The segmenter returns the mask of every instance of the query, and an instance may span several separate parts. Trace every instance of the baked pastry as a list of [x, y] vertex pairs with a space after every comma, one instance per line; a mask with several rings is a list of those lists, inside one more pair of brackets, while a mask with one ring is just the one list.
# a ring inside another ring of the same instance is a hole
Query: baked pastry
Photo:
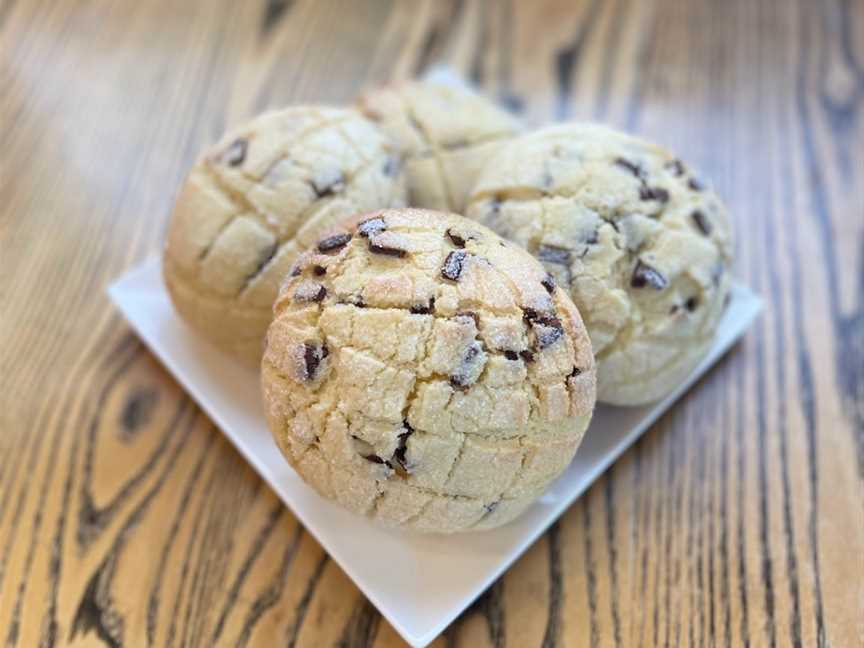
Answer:
[[180, 192], [169, 227], [163, 263], [165, 280], [176, 309], [198, 333], [251, 366], [260, 363], [263, 338], [272, 316], [272, 308], [280, 283], [300, 252], [317, 239], [320, 233], [350, 215], [378, 207], [404, 205], [405, 190], [400, 158], [382, 131], [355, 110], [307, 106], [266, 113], [229, 133], [197, 161]]
[[468, 89], [430, 82], [412, 81], [386, 86], [368, 93], [360, 98], [360, 106], [364, 113], [379, 124], [398, 145], [405, 158], [409, 203], [413, 206], [462, 213], [467, 196], [483, 166], [500, 145], [518, 133], [520, 125], [517, 119], [482, 96]]
[[422, 210], [377, 210], [321, 238], [313, 249], [300, 256], [275, 305], [262, 364], [262, 382], [267, 422], [282, 452], [301, 477], [320, 493], [350, 509], [388, 524], [431, 532], [451, 532], [499, 526], [521, 513], [570, 462], [588, 424], [595, 402], [595, 371], [588, 336], [569, 297], [529, 254], [463, 217]]
[[519, 244], [535, 255], [570, 293], [587, 326], [598, 364], [598, 400], [623, 406], [650, 402], [665, 396], [685, 379], [707, 350], [714, 335], [730, 288], [729, 269], [732, 259], [729, 221], [720, 199], [681, 160], [652, 143], [601, 126], [589, 124], [561, 124], [537, 131], [505, 145], [486, 167], [472, 193], [467, 215]]

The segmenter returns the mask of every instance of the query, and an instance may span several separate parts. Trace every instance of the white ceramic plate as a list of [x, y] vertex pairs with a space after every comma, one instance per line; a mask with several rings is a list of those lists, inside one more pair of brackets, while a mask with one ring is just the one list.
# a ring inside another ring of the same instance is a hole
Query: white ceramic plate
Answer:
[[405, 639], [414, 646], [425, 646], [447, 627], [478, 595], [497, 579], [573, 501], [742, 335], [761, 309], [761, 300], [742, 284], [733, 287], [732, 298], [711, 351], [691, 377], [674, 393], [658, 404], [634, 408], [598, 407], [584, 441], [570, 467], [523, 516], [500, 529], [452, 536], [427, 536], [381, 528], [323, 499], [303, 483], [283, 459], [265, 426], [256, 375], [195, 336], [176, 315], [162, 282], [158, 259], [152, 259], [127, 273], [108, 288], [110, 296], [139, 335], [354, 582]]

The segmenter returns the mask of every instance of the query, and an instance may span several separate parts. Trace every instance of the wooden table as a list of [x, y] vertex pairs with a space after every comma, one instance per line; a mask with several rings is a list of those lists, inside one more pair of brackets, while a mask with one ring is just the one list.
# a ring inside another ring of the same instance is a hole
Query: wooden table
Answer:
[[9, 646], [106, 645], [392, 646], [402, 641], [135, 337], [105, 297], [105, 284], [159, 248], [176, 189], [197, 152], [230, 125], [266, 108], [293, 102], [348, 102], [365, 84], [418, 74], [436, 61], [448, 62], [534, 123], [561, 118], [598, 119], [658, 139], [704, 170], [728, 202], [737, 225], [737, 273], [766, 299], [767, 310], [745, 339], [533, 546], [528, 553], [436, 642], [437, 646], [719, 645], [852, 647], [864, 645], [864, 4], [858, 0], [502, 2], [254, 2], [1, 0], [0, 5], [0, 579], [0, 641]]

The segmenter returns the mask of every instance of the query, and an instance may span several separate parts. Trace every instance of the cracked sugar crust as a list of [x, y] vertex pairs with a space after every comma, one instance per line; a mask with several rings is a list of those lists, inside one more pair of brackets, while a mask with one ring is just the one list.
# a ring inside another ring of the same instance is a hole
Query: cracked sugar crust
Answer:
[[487, 160], [506, 142], [521, 130], [521, 124], [516, 118], [484, 97], [470, 90], [427, 82], [411, 81], [385, 86], [367, 93], [359, 99], [360, 109], [371, 119], [379, 123], [398, 145], [404, 156], [410, 203], [414, 206], [462, 213], [471, 189]]
[[731, 233], [726, 210], [716, 194], [678, 158], [654, 144], [601, 126], [589, 124], [565, 124], [548, 127], [510, 142], [488, 164], [471, 195], [466, 215], [518, 243], [538, 258], [570, 295], [584, 318], [597, 359], [598, 400], [621, 405], [634, 405], [654, 401], [669, 393], [686, 378], [707, 350], [714, 335], [730, 289]]
[[249, 365], [258, 365], [279, 284], [302, 250], [317, 240], [321, 233], [348, 216], [382, 206], [400, 206], [405, 204], [405, 184], [400, 157], [385, 134], [356, 110], [310, 106], [301, 106], [263, 114], [229, 133], [197, 161], [180, 192], [169, 227], [163, 265], [165, 280], [177, 310], [196, 331]]
[[267, 422], [283, 454], [302, 477], [322, 494], [355, 511], [392, 525], [433, 532], [450, 532], [498, 526], [520, 514], [569, 464], [589, 422], [595, 401], [595, 369], [589, 339], [576, 307], [533, 257], [480, 225], [461, 217], [421, 209], [371, 211], [328, 233], [298, 259], [276, 301], [262, 365], [262, 381]]

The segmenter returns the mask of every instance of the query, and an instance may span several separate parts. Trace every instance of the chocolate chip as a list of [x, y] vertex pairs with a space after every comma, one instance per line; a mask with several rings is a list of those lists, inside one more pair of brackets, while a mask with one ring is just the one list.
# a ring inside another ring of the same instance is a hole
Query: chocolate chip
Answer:
[[638, 179], [644, 179], [645, 173], [642, 167], [637, 163], [619, 157], [614, 160], [614, 164], [628, 171]]
[[349, 295], [340, 298], [338, 303], [343, 304], [352, 305], [358, 308], [366, 308], [366, 303], [362, 296], [358, 295]]
[[316, 343], [306, 342], [304, 345], [304, 363], [302, 379], [308, 381], [314, 380], [318, 371], [321, 362], [329, 355], [329, 351], [326, 345]]
[[368, 247], [371, 253], [402, 258], [406, 256], [406, 251], [402, 249], [388, 246], [381, 245], [373, 240], [370, 240]]
[[247, 153], [248, 145], [247, 140], [238, 137], [225, 151], [221, 157], [222, 161], [232, 167], [240, 166], [244, 161]]
[[511, 361], [515, 361], [519, 359], [519, 356], [517, 352], [510, 350], [505, 350], [504, 353], [506, 359]]
[[684, 175], [687, 172], [681, 160], [675, 158], [675, 160], [668, 162], [664, 165], [665, 168], [671, 170], [675, 176], [679, 177]]
[[339, 250], [346, 246], [352, 238], [352, 233], [339, 233], [325, 238], [318, 242], [317, 248], [319, 252], [323, 253], [335, 251]]
[[654, 200], [663, 203], [669, 202], [669, 193], [666, 189], [659, 187], [650, 187], [644, 184], [640, 189], [639, 195], [641, 200], [649, 201]]
[[411, 306], [409, 311], [413, 314], [429, 314], [434, 311], [435, 299], [436, 298], [432, 297], [427, 305], [420, 304]]
[[485, 362], [485, 358], [481, 353], [482, 348], [479, 342], [474, 341], [467, 349], [461, 360], [460, 365], [455, 373], [450, 375], [449, 380], [449, 384], [456, 389], [467, 389], [476, 379], [476, 375], [478, 368], [478, 364]]
[[536, 310], [529, 308], [523, 309], [523, 319], [531, 325], [537, 339], [538, 346], [541, 350], [549, 346], [558, 340], [563, 336], [563, 326], [559, 318], [551, 314], [539, 313]]
[[691, 177], [688, 181], [688, 186], [691, 190], [699, 192], [703, 191], [706, 188], [702, 181], [695, 177]]
[[361, 236], [367, 238], [387, 229], [386, 223], [382, 217], [374, 217], [361, 222], [357, 227], [358, 231]]
[[699, 305], [699, 301], [697, 297], [692, 296], [686, 300], [685, 304], [685, 308], [690, 312], [694, 312]]
[[703, 235], [708, 236], [712, 233], [712, 226], [711, 222], [707, 216], [703, 211], [697, 209], [691, 213], [691, 217], [697, 227]]
[[657, 270], [649, 265], [640, 260], [638, 260], [631, 277], [631, 287], [636, 288], [642, 288], [649, 286], [657, 290], [662, 290], [667, 286], [668, 282], [667, 278]]
[[565, 248], [548, 245], [540, 245], [537, 251], [537, 257], [542, 261], [570, 267], [571, 262], [571, 251]]
[[334, 195], [339, 191], [344, 188], [345, 179], [342, 173], [338, 171], [331, 171], [324, 173], [318, 177], [312, 180], [310, 184], [315, 192], [317, 199]]
[[479, 321], [480, 323], [479, 317], [477, 313], [472, 311], [461, 311], [456, 313], [456, 317], [470, 318], [474, 321], [475, 327], [479, 328]]
[[555, 283], [554, 279], [552, 275], [547, 273], [547, 275], [541, 280], [541, 284], [547, 291], [550, 295], [553, 294], [555, 287]]
[[562, 338], [564, 333], [562, 323], [557, 317], [551, 316], [540, 316], [531, 323], [536, 336], [538, 346], [541, 350], [550, 346]]
[[441, 275], [446, 279], [454, 281], [458, 281], [463, 270], [468, 254], [460, 249], [449, 253], [444, 262], [441, 271]]
[[392, 177], [396, 175], [401, 167], [401, 162], [397, 156], [389, 155], [385, 160], [382, 170], [385, 176]]
[[446, 235], [455, 246], [459, 248], [465, 248], [465, 238], [459, 235], [454, 233], [449, 227], [445, 233]]
[[393, 460], [397, 465], [397, 469], [400, 468], [406, 472], [409, 472], [410, 468], [407, 464], [406, 458], [407, 446], [407, 438], [415, 431], [405, 419], [402, 424], [406, 431], [397, 435], [397, 447], [394, 452], [393, 456]]
[[519, 352], [519, 355], [525, 363], [530, 363], [534, 362], [534, 353], [529, 350], [523, 350]]
[[568, 375], [568, 378], [573, 378], [581, 374], [582, 370], [574, 365], [572, 372]]
[[306, 280], [307, 281], [301, 281], [294, 293], [294, 299], [298, 301], [309, 302], [321, 302], [326, 297], [327, 291], [323, 285]]
[[319, 265], [315, 265], [314, 267], [313, 265], [313, 273], [317, 276], [322, 276], [326, 274], [326, 268], [323, 268], [325, 267]]

